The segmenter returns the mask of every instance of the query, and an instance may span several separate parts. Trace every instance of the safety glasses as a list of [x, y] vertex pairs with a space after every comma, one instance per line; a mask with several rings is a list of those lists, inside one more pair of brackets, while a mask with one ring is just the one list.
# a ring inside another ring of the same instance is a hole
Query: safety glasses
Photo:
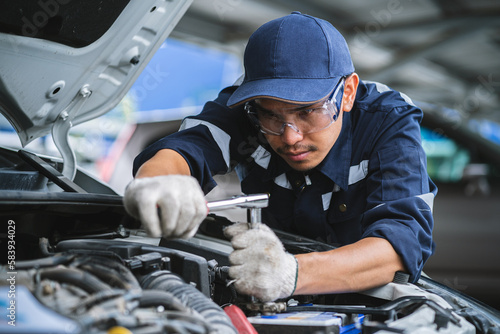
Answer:
[[[337, 120], [342, 100], [345, 78], [341, 78], [339, 82], [331, 95], [324, 101], [322, 106], [312, 108], [309, 106], [294, 108], [283, 113], [276, 113], [271, 110], [263, 108], [254, 101], [246, 102], [245, 109], [250, 120], [259, 127], [261, 132], [271, 135], [283, 135], [286, 126], [288, 126], [298, 133], [307, 134], [321, 131], [327, 128]], [[287, 120], [285, 120], [284, 114], [287, 114]]]

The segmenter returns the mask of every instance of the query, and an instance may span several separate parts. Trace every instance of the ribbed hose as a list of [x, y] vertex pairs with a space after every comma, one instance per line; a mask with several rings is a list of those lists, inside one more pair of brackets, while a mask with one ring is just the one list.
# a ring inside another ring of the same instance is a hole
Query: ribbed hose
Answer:
[[155, 306], [163, 306], [167, 309], [172, 310], [176, 310], [182, 312], [187, 312], [191, 310], [171, 293], [163, 290], [156, 290], [147, 289], [142, 291], [142, 293], [139, 299], [139, 307], [145, 308]]
[[113, 287], [116, 287], [127, 290], [140, 289], [139, 283], [128, 268], [115, 260], [103, 257], [96, 256], [94, 257], [85, 257], [79, 258], [77, 262], [75, 262], [75, 266], [80, 269], [91, 273], [107, 284]]
[[229, 333], [238, 333], [230, 319], [222, 309], [216, 304], [193, 286], [184, 282], [180, 277], [168, 271], [158, 271], [144, 277], [141, 281], [141, 285], [143, 289], [155, 289], [169, 292], [183, 302], [187, 307], [191, 308], [203, 316], [206, 321], [210, 323], [213, 328], [212, 333], [218, 333], [222, 334]]

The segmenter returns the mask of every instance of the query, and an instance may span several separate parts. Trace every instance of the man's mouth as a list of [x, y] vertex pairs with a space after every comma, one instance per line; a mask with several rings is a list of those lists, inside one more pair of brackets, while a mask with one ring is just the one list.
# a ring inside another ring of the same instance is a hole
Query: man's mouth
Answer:
[[307, 155], [309, 155], [310, 151], [302, 151], [300, 152], [287, 152], [285, 153], [286, 157], [292, 161], [301, 161], [305, 159], [306, 159]]
[[297, 150], [297, 149], [294, 150], [289, 147], [282, 147], [277, 149], [277, 152], [291, 161], [295, 162], [299, 162], [305, 160], [310, 154], [311, 153], [317, 150], [317, 148], [313, 146], [309, 147], [301, 147], [301, 148]]

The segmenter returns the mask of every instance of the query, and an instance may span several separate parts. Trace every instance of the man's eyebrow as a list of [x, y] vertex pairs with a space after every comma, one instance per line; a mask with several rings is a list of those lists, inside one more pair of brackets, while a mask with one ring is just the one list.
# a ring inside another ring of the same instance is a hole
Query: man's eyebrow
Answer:
[[274, 111], [267, 109], [263, 107], [259, 104], [256, 102], [254, 102], [254, 104], [259, 110], [269, 113], [274, 113]]

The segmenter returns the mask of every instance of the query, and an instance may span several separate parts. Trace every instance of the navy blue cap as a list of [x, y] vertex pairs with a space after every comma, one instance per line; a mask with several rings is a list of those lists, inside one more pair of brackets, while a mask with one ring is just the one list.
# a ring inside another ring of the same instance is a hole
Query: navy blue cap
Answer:
[[227, 105], [231, 107], [258, 98], [268, 98], [296, 104], [310, 104], [321, 100], [330, 94], [341, 77], [354, 73], [354, 68], [347, 44], [343, 36], [327, 21], [297, 12], [268, 22], [255, 31], [249, 39], [244, 55], [245, 76], [243, 81], [228, 100]]

